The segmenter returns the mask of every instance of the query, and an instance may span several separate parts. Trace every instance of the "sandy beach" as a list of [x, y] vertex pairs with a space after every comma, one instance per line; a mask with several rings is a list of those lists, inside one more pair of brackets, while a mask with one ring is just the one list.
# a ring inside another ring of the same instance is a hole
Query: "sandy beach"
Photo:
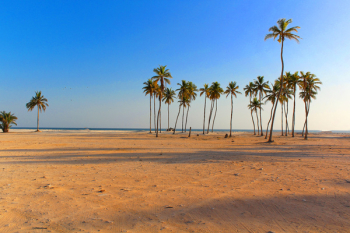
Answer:
[[309, 134], [309, 140], [303, 140], [299, 135], [294, 138], [275, 135], [273, 143], [268, 144], [264, 138], [245, 133], [235, 133], [233, 138], [224, 138], [224, 133], [214, 133], [205, 135], [193, 133], [190, 139], [187, 133], [173, 135], [169, 133], [162, 133], [159, 138], [155, 138], [155, 134], [140, 132], [110, 132], [74, 131], [33, 133], [29, 131], [23, 132], [15, 131], [5, 134], [0, 134], [0, 232], [270, 232], [350, 232], [350, 134]]

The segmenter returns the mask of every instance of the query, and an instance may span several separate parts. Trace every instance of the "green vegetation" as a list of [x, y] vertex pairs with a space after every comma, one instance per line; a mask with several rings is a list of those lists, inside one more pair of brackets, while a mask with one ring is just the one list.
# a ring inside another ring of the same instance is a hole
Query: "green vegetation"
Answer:
[[32, 111], [36, 106], [38, 110], [37, 121], [37, 132], [41, 132], [39, 130], [39, 110], [40, 112], [44, 111], [45, 113], [46, 107], [50, 106], [47, 104], [48, 100], [45, 97], [41, 95], [41, 91], [37, 91], [30, 101], [26, 104], [26, 109], [27, 107], [28, 111]]
[[3, 111], [1, 112], [0, 113], [0, 123], [1, 121], [0, 127], [4, 133], [8, 132], [11, 127], [12, 124], [17, 125], [16, 122], [16, 121], [18, 118], [13, 114], [10, 113], [12, 112], [7, 112]]

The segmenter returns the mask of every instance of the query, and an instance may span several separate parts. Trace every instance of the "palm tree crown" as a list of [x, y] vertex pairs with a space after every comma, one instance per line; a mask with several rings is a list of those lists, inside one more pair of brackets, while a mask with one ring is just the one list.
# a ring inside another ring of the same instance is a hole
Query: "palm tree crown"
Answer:
[[277, 22], [277, 26], [273, 26], [268, 30], [272, 33], [270, 33], [265, 36], [265, 40], [272, 38], [275, 39], [278, 37], [277, 41], [280, 42], [284, 41], [285, 39], [286, 38], [295, 40], [299, 43], [300, 36], [299, 38], [299, 36], [292, 33], [293, 32], [298, 32], [297, 29], [301, 28], [298, 26], [292, 27], [287, 29], [288, 26], [291, 22], [292, 24], [292, 19], [286, 20], [284, 17], [283, 19], [279, 19]]
[[176, 94], [175, 91], [170, 88], [166, 88], [166, 90], [165, 90], [163, 95], [164, 95], [162, 100], [167, 104], [172, 104], [170, 103], [174, 102], [174, 98], [176, 98]]
[[48, 100], [43, 96], [41, 95], [41, 91], [37, 91], [36, 93], [35, 91], [35, 96], [33, 96], [31, 100], [26, 104], [28, 111], [31, 111], [37, 106], [40, 111], [40, 112], [45, 111], [47, 106], [50, 106], [47, 103]]
[[239, 90], [238, 92], [239, 87], [236, 82], [233, 82], [231, 81], [228, 86], [227, 85], [225, 92], [223, 93], [227, 94], [226, 97], [227, 97], [231, 94], [236, 97], [237, 97], [237, 94], [242, 94]]
[[7, 131], [11, 128], [11, 124], [17, 125], [16, 122], [16, 121], [18, 118], [12, 114], [10, 113], [12, 112], [6, 113], [5, 111], [1, 111], [3, 112], [0, 112], [0, 123], [1, 121], [0, 128], [1, 128], [3, 132], [9, 132]]

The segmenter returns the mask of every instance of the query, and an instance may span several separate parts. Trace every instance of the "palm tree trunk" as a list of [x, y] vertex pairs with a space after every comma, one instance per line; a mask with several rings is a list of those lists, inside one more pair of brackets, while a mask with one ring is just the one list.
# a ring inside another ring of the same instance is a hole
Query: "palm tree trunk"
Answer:
[[157, 119], [157, 124], [156, 137], [158, 137], [159, 122], [160, 118], [161, 108], [161, 94], [159, 97], [159, 107]]
[[217, 98], [215, 102], [216, 102], [216, 108], [214, 118], [213, 117], [212, 131], [213, 132], [214, 125], [217, 111]]
[[154, 94], [154, 130], [156, 134], [156, 108], [155, 103], [156, 97]]
[[281, 106], [281, 134], [283, 137], [283, 108], [284, 104], [282, 101]]
[[210, 113], [208, 121], [208, 125], [207, 134], [209, 133], [210, 126], [211, 116], [212, 118], [212, 113], [214, 105], [212, 104], [214, 104], [214, 100], [212, 100], [211, 106]]
[[37, 123], [37, 132], [39, 132], [39, 108], [37, 105], [38, 110]]
[[282, 65], [281, 76], [281, 87], [279, 92], [277, 96], [275, 107], [272, 120], [270, 132], [269, 138], [268, 142], [272, 142], [273, 127], [274, 123], [275, 115], [278, 104], [278, 101], [283, 88], [283, 73], [284, 69], [283, 52], [283, 39], [281, 42], [281, 61]]
[[159, 130], [160, 128], [159, 133], [161, 133], [161, 110], [160, 108], [160, 112], [159, 123]]
[[254, 131], [254, 135], [256, 135], [255, 129], [255, 125], [253, 117], [253, 112], [251, 109], [251, 116], [253, 124]]
[[205, 101], [204, 110], [204, 114], [203, 127], [203, 134], [205, 134], [205, 120], [206, 106], [206, 94], [205, 96]]
[[295, 112], [296, 98], [295, 100], [296, 92], [296, 85], [294, 88], [294, 98], [293, 113], [292, 128], [292, 137], [294, 137], [295, 122]]
[[184, 120], [184, 104], [183, 106], [183, 110], [182, 123], [182, 131], [183, 133]]
[[168, 131], [169, 129], [169, 102], [168, 104]]
[[285, 122], [286, 123], [285, 136], [287, 136], [288, 124], [287, 115], [288, 117], [288, 111], [286, 110], [286, 104], [288, 106], [288, 101], [287, 104], [286, 103], [284, 104], [285, 118], [286, 119]]
[[[306, 118], [303, 126], [302, 134], [302, 138], [304, 136], [304, 132], [306, 125]], [[308, 116], [310, 108], [310, 104], [308, 107], [307, 113], [307, 117]]]
[[260, 134], [259, 131], [259, 120], [256, 108], [255, 110], [257, 119], [258, 131], [258, 136]]
[[308, 139], [307, 136], [308, 131], [307, 126], [308, 111], [307, 106], [307, 101], [305, 101], [305, 112], [306, 116], [305, 125], [305, 135], [304, 139], [307, 140]]
[[[262, 120], [262, 118], [261, 112], [262, 108], [260, 106], [260, 124], [261, 132], [261, 136], [263, 136]], [[262, 94], [262, 93], [260, 90], [260, 92], [259, 99], [261, 100], [259, 100], [261, 104]]]
[[152, 119], [151, 115], [152, 111], [151, 107], [152, 103], [152, 97], [150, 94], [150, 133], [152, 133], [151, 128]]
[[233, 101], [232, 92], [231, 95], [231, 114], [230, 129], [230, 137], [232, 137], [232, 122], [233, 108]]
[[273, 105], [271, 109], [270, 118], [268, 122], [266, 132], [265, 139], [267, 139], [268, 133], [268, 128], [271, 121], [274, 107], [274, 102]]
[[181, 105], [179, 105], [179, 110], [176, 120], [173, 134], [175, 134], [176, 127], [178, 119], [181, 109]]
[[188, 106], [186, 118], [185, 129], [185, 133], [186, 131], [187, 125], [188, 115], [190, 107], [191, 106]]

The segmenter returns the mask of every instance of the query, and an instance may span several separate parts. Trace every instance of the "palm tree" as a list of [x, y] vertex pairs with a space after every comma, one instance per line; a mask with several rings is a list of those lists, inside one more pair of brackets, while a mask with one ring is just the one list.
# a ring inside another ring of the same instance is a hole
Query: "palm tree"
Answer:
[[169, 129], [169, 107], [172, 102], [174, 102], [174, 99], [176, 95], [174, 90], [167, 88], [164, 93], [163, 102], [164, 100], [167, 105], [168, 103], [168, 131]]
[[203, 134], [205, 134], [205, 120], [206, 104], [206, 100], [210, 95], [210, 91], [209, 86], [208, 84], [204, 84], [204, 87], [199, 89], [200, 93], [200, 95], [201, 97], [204, 93], [205, 98], [204, 111], [203, 129]]
[[11, 124], [17, 125], [16, 122], [16, 121], [18, 118], [13, 114], [10, 113], [12, 112], [6, 113], [5, 111], [1, 111], [3, 112], [0, 112], [0, 123], [1, 121], [0, 127], [4, 133], [8, 132], [11, 127]]
[[[243, 90], [245, 91], [245, 98], [246, 96], [247, 98], [248, 94], [250, 99], [249, 104], [252, 100], [252, 94], [254, 94], [254, 84], [251, 82], [249, 82], [249, 85], [246, 85]], [[253, 117], [253, 112], [251, 109], [251, 115], [254, 131], [254, 135], [256, 135], [255, 130], [255, 125]]]
[[[187, 85], [188, 87], [188, 82], [187, 82], [184, 80], [183, 79], [181, 83], [177, 83], [177, 85], [181, 86], [175, 91], [178, 91], [178, 98], [181, 100], [183, 100], [184, 97], [188, 98], [189, 96], [188, 89]], [[186, 105], [182, 104], [183, 109], [182, 126], [182, 131], [183, 133], [184, 119], [184, 113]]]
[[271, 88], [268, 92], [264, 99], [266, 99], [265, 103], [269, 101], [272, 103], [271, 113], [270, 114], [270, 118], [267, 125], [265, 139], [267, 139], [268, 133], [268, 128], [271, 121], [274, 107], [275, 101], [276, 103], [276, 98], [278, 94], [280, 87], [279, 82], [276, 80], [274, 85], [271, 84]]
[[154, 69], [153, 72], [155, 72], [157, 74], [151, 78], [155, 81], [158, 82], [159, 80], [160, 84], [160, 88], [159, 101], [159, 107], [157, 119], [157, 126], [156, 137], [158, 137], [158, 123], [160, 119], [161, 105], [162, 95], [164, 91], [166, 83], [169, 84], [170, 84], [170, 82], [169, 78], [172, 78], [171, 74], [169, 71], [169, 69], [166, 69], [166, 66], [159, 66], [159, 67]]
[[[264, 76], [258, 76], [254, 83], [254, 92], [255, 90], [256, 94], [259, 94], [259, 100], [261, 104], [262, 102], [263, 96], [269, 89], [268, 80], [266, 83], [264, 80]], [[263, 136], [262, 122], [262, 118], [261, 113], [262, 108], [260, 108], [260, 120], [261, 136]]]
[[[188, 82], [187, 85], [187, 90], [188, 88], [187, 92], [190, 103], [191, 102], [195, 100], [197, 96], [197, 93], [196, 93], [198, 90], [196, 85], [191, 82]], [[186, 118], [185, 128], [185, 132], [186, 132], [188, 116], [188, 113], [190, 108], [190, 104], [189, 102], [188, 106]]]
[[292, 137], [294, 137], [295, 123], [295, 114], [296, 98], [296, 94], [297, 86], [298, 86], [300, 82], [300, 78], [297, 71], [289, 77], [288, 81], [288, 85], [291, 90], [292, 90], [293, 94], [294, 101], [293, 110], [292, 128]]
[[152, 109], [151, 107], [152, 103], [152, 97], [155, 92], [155, 90], [157, 87], [155, 82], [150, 79], [148, 79], [147, 82], [142, 83], [146, 86], [143, 87], [145, 95], [150, 95], [150, 133], [152, 133], [151, 130], [151, 122], [152, 116], [151, 118], [152, 113], [151, 109]]
[[[293, 92], [289, 84], [289, 80], [290, 80], [292, 75], [290, 72], [286, 72], [286, 74], [284, 77], [283, 90], [281, 94], [281, 96], [283, 96], [281, 105], [282, 104], [284, 104], [280, 107], [284, 108], [286, 125], [285, 136], [287, 136], [287, 131], [289, 132], [288, 116], [289, 106], [289, 99], [293, 98], [292, 97]], [[282, 134], [283, 136], [283, 131]]]
[[[255, 111], [257, 119], [258, 119], [257, 109], [260, 109], [261, 107], [261, 103], [255, 96], [253, 100], [253, 102], [252, 100], [248, 106], [249, 109], [251, 109], [251, 111]], [[259, 125], [259, 122], [258, 123]]]
[[187, 107], [187, 105], [188, 105], [190, 101], [188, 100], [190, 99], [185, 96], [183, 96], [182, 99], [179, 100], [179, 110], [175, 124], [174, 130], [173, 134], [175, 134], [176, 127], [179, 115], [181, 110], [181, 106], [183, 106], [183, 108]]
[[[212, 133], [213, 131], [214, 126], [217, 110], [217, 100], [220, 98], [221, 94], [225, 91], [220, 87], [220, 83], [216, 82], [213, 82], [211, 86], [211, 98], [214, 102], [215, 100], [215, 107], [216, 105], [215, 114], [213, 119], [212, 128]], [[213, 106], [214, 108], [214, 105]]]
[[301, 86], [300, 98], [302, 98], [305, 104], [305, 111], [306, 119], [304, 124], [305, 128], [305, 135], [304, 139], [307, 139], [308, 131], [308, 123], [307, 121], [310, 108], [311, 100], [312, 99], [316, 99], [316, 95], [318, 90], [320, 90], [320, 89], [319, 85], [323, 83], [314, 75], [309, 72], [308, 71], [305, 75], [302, 71], [301, 74], [303, 81], [302, 81], [300, 86]]
[[[293, 32], [298, 32], [297, 29], [301, 28], [297, 26], [287, 29], [288, 25], [293, 21], [291, 19], [287, 20], [285, 19], [281, 19], [277, 21], [277, 26], [274, 26], [269, 29], [270, 33], [265, 36], [265, 40], [272, 38], [276, 39], [278, 36], [278, 42], [281, 43], [281, 59], [282, 67], [280, 79], [280, 82], [283, 83], [284, 62], [283, 61], [283, 45], [285, 38], [289, 39], [293, 39], [297, 41], [298, 43], [300, 37], [292, 33]], [[274, 120], [276, 111], [278, 104], [279, 97], [282, 91], [282, 87], [278, 94], [276, 101], [271, 125], [270, 134], [268, 142], [272, 142], [272, 136]]]
[[237, 99], [237, 94], [242, 94], [242, 93], [238, 91], [239, 87], [240, 86], [237, 86], [236, 82], [232, 82], [232, 80], [228, 85], [226, 91], [225, 90], [226, 98], [230, 95], [231, 95], [231, 113], [230, 130], [230, 137], [232, 137], [232, 123], [233, 107], [233, 97], [234, 95]]
[[36, 106], [38, 110], [37, 121], [37, 132], [41, 132], [39, 130], [39, 109], [41, 113], [43, 109], [44, 113], [46, 109], [46, 107], [50, 106], [47, 104], [48, 100], [45, 97], [41, 95], [41, 91], [37, 91], [30, 101], [26, 104], [28, 111], [32, 111]]

